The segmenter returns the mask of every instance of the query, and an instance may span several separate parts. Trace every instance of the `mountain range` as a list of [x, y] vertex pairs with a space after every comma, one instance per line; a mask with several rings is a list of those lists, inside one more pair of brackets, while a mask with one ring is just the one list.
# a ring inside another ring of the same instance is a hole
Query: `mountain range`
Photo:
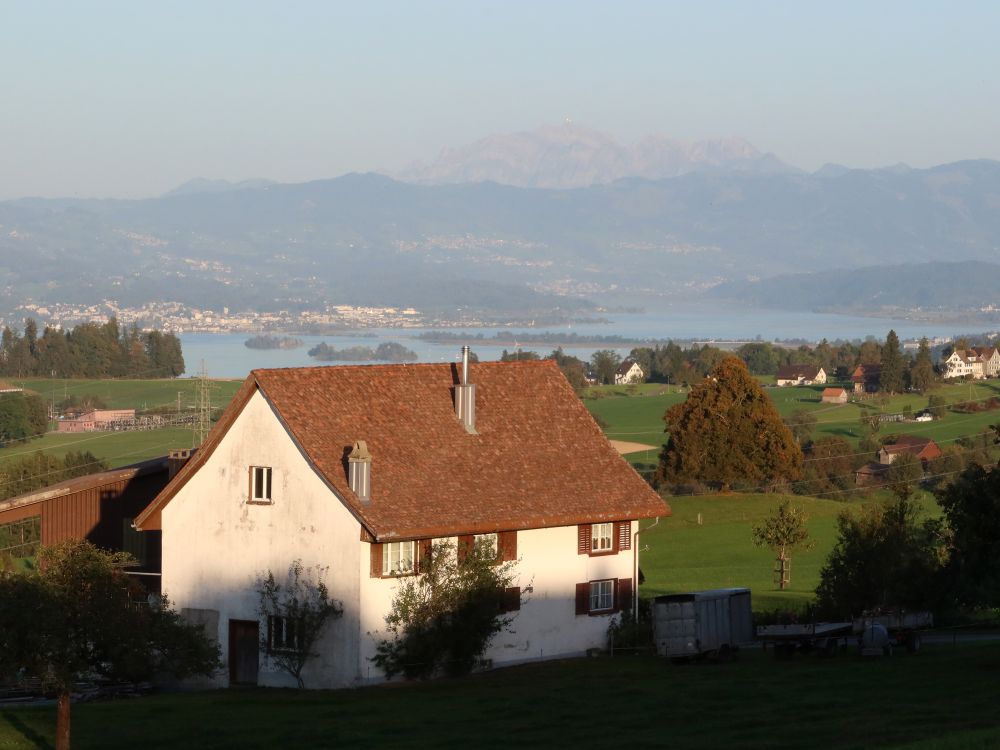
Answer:
[[[411, 306], [444, 314], [463, 308], [499, 316], [561, 310], [576, 315], [595, 305], [646, 305], [713, 295], [710, 299], [833, 308], [916, 306], [960, 307], [991, 302], [986, 291], [968, 296], [960, 283], [939, 285], [925, 300], [900, 284], [881, 283], [872, 267], [995, 261], [1000, 255], [1000, 162], [972, 160], [918, 170], [903, 166], [864, 170], [831, 165], [810, 174], [790, 168], [744, 143], [726, 142], [726, 147], [692, 146], [678, 175], [654, 178], [631, 175], [611, 182], [571, 188], [522, 187], [489, 181], [436, 184], [405, 182], [376, 174], [356, 174], [304, 183], [196, 181], [166, 195], [145, 200], [24, 199], [0, 202], [0, 285], [6, 314], [23, 302], [88, 304], [108, 298], [129, 306], [152, 300], [172, 300], [199, 307], [268, 310], [318, 308], [324, 303]], [[914, 273], [924, 279], [985, 277], [984, 267], [930, 266]], [[606, 162], [579, 157], [581, 165], [594, 164], [587, 179], [597, 179]], [[604, 153], [605, 141], [593, 136], [594, 153]], [[788, 274], [826, 273], [819, 281]], [[574, 138], [589, 132], [572, 127]]]
[[674, 139], [661, 135], [649, 135], [633, 145], [623, 145], [609, 135], [568, 122], [560, 125], [546, 126], [530, 131], [492, 135], [462, 147], [445, 149], [429, 164], [415, 163], [391, 175], [399, 180], [421, 184], [451, 184], [490, 181], [515, 187], [565, 189], [611, 183], [624, 178], [635, 177], [653, 180], [668, 178], [704, 169], [719, 168], [766, 173], [777, 172], [790, 173], [799, 171], [783, 163], [772, 154], [763, 154], [741, 137], [691, 142]]

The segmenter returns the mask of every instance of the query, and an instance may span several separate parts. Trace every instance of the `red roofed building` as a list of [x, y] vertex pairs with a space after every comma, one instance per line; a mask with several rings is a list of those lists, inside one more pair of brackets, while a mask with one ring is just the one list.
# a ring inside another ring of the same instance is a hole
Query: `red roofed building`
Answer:
[[826, 388], [822, 391], [821, 398], [821, 403], [844, 404], [848, 402], [848, 393], [844, 388], [836, 387], [832, 387], [830, 388]]
[[908, 435], [899, 435], [893, 443], [883, 445], [879, 452], [879, 463], [889, 466], [899, 454], [906, 453], [911, 454], [919, 458], [926, 470], [928, 462], [942, 455], [941, 451], [935, 442], [930, 438]]
[[639, 519], [669, 515], [669, 508], [614, 450], [551, 360], [470, 365], [427, 364], [320, 367], [253, 371], [199, 451], [135, 521], [141, 530], [162, 530], [163, 589], [176, 605], [215, 634], [230, 663], [214, 684], [292, 685], [258, 647], [267, 623], [259, 622], [255, 578], [270, 569], [280, 578], [294, 560], [324, 569], [331, 596], [343, 602], [344, 615], [330, 626], [304, 676], [312, 687], [354, 685], [383, 678], [371, 659], [400, 576], [419, 575], [420, 558], [435, 540], [495, 539], [501, 558], [517, 561], [518, 584], [509, 606], [518, 609], [510, 631], [499, 634], [484, 657], [496, 664], [578, 655], [605, 644], [609, 617], [632, 601], [637, 568]]

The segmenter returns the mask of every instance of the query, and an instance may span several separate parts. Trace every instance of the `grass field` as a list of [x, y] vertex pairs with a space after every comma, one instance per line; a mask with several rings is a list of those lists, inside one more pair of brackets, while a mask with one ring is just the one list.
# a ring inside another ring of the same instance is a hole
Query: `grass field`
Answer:
[[[745, 652], [737, 663], [676, 666], [652, 656], [585, 659], [509, 668], [462, 678], [330, 692], [256, 689], [153, 696], [138, 700], [80, 704], [73, 708], [74, 748], [111, 750], [197, 748], [205, 750], [273, 748], [291, 749], [408, 747], [413, 748], [557, 748], [601, 744], [630, 747], [775, 749], [806, 748], [883, 748], [965, 750], [996, 747], [1000, 739], [1000, 715], [996, 710], [996, 676], [1000, 671], [1000, 644], [925, 647], [920, 654], [865, 660], [853, 654], [777, 661], [761, 652]], [[55, 714], [53, 708], [0, 709], [0, 746], [6, 750], [51, 749]]]
[[[152, 431], [63, 434], [53, 432], [24, 444], [12, 444], [0, 450], [0, 462], [36, 451], [44, 451], [60, 457], [70, 451], [89, 451], [99, 458], [106, 460], [112, 468], [163, 455], [171, 448], [192, 447], [193, 431], [185, 428], [166, 428]], [[22, 387], [34, 391], [47, 401], [59, 402], [69, 395], [83, 396], [92, 395], [100, 397], [109, 408], [152, 409], [158, 407], [177, 407], [179, 393], [181, 410], [189, 410], [197, 403], [197, 379], [114, 380], [29, 379], [13, 382]], [[213, 407], [224, 407], [232, 398], [242, 381], [230, 380], [213, 380], [209, 391]]]
[[[769, 515], [786, 496], [775, 494], [667, 497], [674, 514], [642, 535], [640, 547], [649, 546], [640, 559], [645, 581], [640, 590], [642, 597], [652, 597], [662, 594], [725, 587], [751, 587], [753, 611], [800, 610], [813, 598], [821, 567], [836, 541], [836, 517], [845, 510], [858, 510], [863, 503], [876, 502], [877, 497], [848, 501], [792, 496], [793, 503], [809, 514], [808, 529], [816, 546], [792, 556], [790, 587], [782, 591], [776, 589], [773, 579], [774, 556], [769, 550], [756, 548], [751, 541], [751, 525]], [[925, 493], [916, 496], [926, 517], [940, 512], [933, 498]]]

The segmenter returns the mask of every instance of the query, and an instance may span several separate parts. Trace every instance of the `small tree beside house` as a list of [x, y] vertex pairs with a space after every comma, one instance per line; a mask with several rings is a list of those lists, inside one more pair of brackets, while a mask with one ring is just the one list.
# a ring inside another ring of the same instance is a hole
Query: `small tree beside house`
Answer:
[[192, 674], [211, 674], [219, 665], [218, 647], [198, 627], [185, 624], [164, 597], [149, 600], [128, 577], [124, 568], [136, 562], [126, 553], [106, 553], [88, 542], [74, 540], [41, 549], [39, 571], [28, 573], [0, 573], [0, 677], [35, 677], [57, 696], [55, 748], [59, 750], [70, 750], [71, 693], [75, 683], [97, 677], [132, 680], [146, 679], [158, 671], [181, 677]]
[[299, 559], [289, 565], [285, 584], [279, 584], [271, 570], [258, 580], [259, 612], [265, 626], [261, 633], [261, 648], [273, 664], [293, 677], [300, 689], [305, 687], [302, 674], [309, 660], [317, 656], [315, 647], [326, 625], [343, 614], [342, 604], [330, 598], [328, 589], [322, 578], [323, 570], [306, 570]]
[[792, 551], [810, 549], [814, 543], [810, 538], [806, 524], [809, 518], [802, 510], [793, 506], [788, 499], [779, 504], [774, 514], [766, 518], [752, 527], [752, 538], [755, 546], [770, 548], [776, 555], [775, 577], [779, 589], [785, 589], [790, 582], [791, 555]]

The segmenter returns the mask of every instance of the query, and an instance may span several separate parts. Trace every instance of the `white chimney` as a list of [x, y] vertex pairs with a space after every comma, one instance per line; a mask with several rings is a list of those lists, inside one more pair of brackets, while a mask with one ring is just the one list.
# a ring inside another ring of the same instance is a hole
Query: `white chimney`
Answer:
[[350, 488], [364, 504], [370, 501], [371, 479], [371, 469], [372, 457], [367, 448], [366, 441], [359, 440], [354, 443], [353, 449], [348, 457], [348, 476]]
[[470, 347], [467, 345], [462, 347], [462, 358], [461, 381], [455, 388], [455, 407], [457, 416], [469, 434], [477, 434], [475, 428], [475, 385], [469, 383], [469, 361]]

